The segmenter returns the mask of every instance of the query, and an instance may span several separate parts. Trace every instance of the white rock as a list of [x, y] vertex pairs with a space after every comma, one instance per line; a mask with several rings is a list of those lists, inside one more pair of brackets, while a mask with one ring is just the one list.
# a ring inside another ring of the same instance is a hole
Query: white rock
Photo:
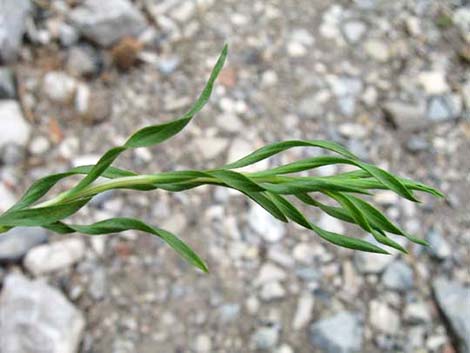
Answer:
[[85, 325], [83, 314], [76, 309], [58, 290], [40, 281], [30, 281], [19, 274], [11, 274], [5, 279], [0, 302], [0, 338], [2, 353], [76, 353]]
[[290, 42], [287, 47], [287, 50], [290, 57], [296, 58], [305, 56], [307, 53], [307, 48], [302, 44], [298, 42]]
[[32, 140], [30, 144], [29, 149], [30, 152], [35, 155], [39, 155], [44, 153], [47, 152], [50, 147], [50, 143], [48, 139], [46, 137], [42, 136], [38, 136], [33, 139]]
[[294, 352], [293, 348], [286, 344], [283, 344], [275, 350], [275, 353], [294, 353]]
[[265, 301], [269, 301], [278, 299], [282, 299], [285, 296], [286, 292], [282, 285], [278, 282], [276, 281], [272, 281], [274, 282], [270, 282], [263, 285], [260, 291], [260, 298]]
[[359, 124], [351, 123], [342, 123], [338, 128], [338, 132], [345, 137], [352, 138], [361, 139], [367, 136], [368, 131], [365, 127]]
[[318, 226], [328, 231], [334, 232], [342, 234], [345, 230], [343, 223], [339, 220], [325, 213], [322, 213], [318, 222]]
[[399, 199], [399, 197], [395, 192], [387, 190], [383, 191], [379, 191], [375, 193], [373, 197], [374, 201], [375, 202], [383, 206], [392, 206], [397, 204]]
[[147, 25], [145, 18], [135, 6], [129, 0], [86, 0], [83, 4], [73, 9], [70, 13], [69, 19], [80, 31], [84, 36], [105, 47], [109, 46], [125, 36], [135, 36], [142, 32]]
[[196, 11], [196, 6], [195, 2], [191, 1], [183, 1], [177, 6], [171, 10], [170, 16], [174, 19], [178, 21], [183, 23], [186, 22], [192, 18]]
[[255, 284], [258, 286], [274, 281], [281, 281], [285, 280], [287, 276], [285, 271], [281, 268], [271, 263], [265, 263], [261, 268], [256, 279], [255, 280]]
[[387, 334], [394, 335], [398, 333], [400, 326], [400, 320], [397, 312], [390, 308], [387, 304], [380, 302], [374, 299], [369, 306], [369, 319], [372, 326], [376, 329], [382, 332]]
[[309, 244], [305, 243], [299, 243], [294, 247], [293, 252], [293, 256], [295, 260], [303, 264], [307, 265], [312, 264], [315, 254], [315, 248]]
[[200, 152], [204, 159], [214, 159], [226, 149], [228, 145], [228, 141], [226, 138], [216, 137], [200, 137], [194, 141], [195, 144], [199, 152]]
[[353, 44], [356, 43], [362, 39], [367, 29], [366, 25], [362, 22], [361, 21], [353, 20], [354, 21], [349, 21], [344, 24], [342, 30], [343, 28], [343, 34], [345, 38], [348, 42]]
[[314, 304], [314, 297], [311, 292], [306, 292], [301, 294], [298, 300], [297, 307], [292, 323], [292, 327], [294, 330], [298, 330], [306, 326], [310, 321], [312, 317], [313, 310]]
[[16, 57], [22, 41], [23, 35], [26, 29], [26, 19], [32, 8], [31, 0], [2, 0], [0, 3], [0, 62], [5, 61], [13, 61]]
[[432, 318], [430, 311], [430, 309], [426, 303], [422, 302], [414, 302], [409, 304], [405, 307], [404, 314], [404, 319], [408, 322], [412, 324], [420, 324], [427, 323], [431, 322]]
[[237, 115], [233, 113], [226, 113], [221, 115], [216, 118], [216, 123], [219, 128], [226, 131], [234, 133], [238, 133], [242, 131], [244, 127], [243, 123]]
[[77, 87], [77, 83], [75, 79], [67, 75], [66, 73], [57, 71], [53, 71], [46, 74], [43, 80], [43, 89], [48, 98], [55, 102], [60, 103], [67, 103], [71, 101], [75, 93]]
[[470, 9], [468, 7], [464, 6], [455, 11], [452, 19], [454, 24], [459, 28], [461, 33], [463, 37], [467, 42], [468, 43], [470, 43]]
[[80, 83], [77, 87], [75, 99], [75, 109], [78, 113], [83, 115], [87, 113], [89, 109], [89, 104], [91, 93], [89, 88], [86, 84]]
[[423, 71], [418, 76], [418, 81], [423, 88], [426, 93], [430, 95], [436, 95], [445, 93], [449, 91], [449, 87], [445, 76], [445, 72], [441, 71]]
[[386, 43], [383, 42], [378, 40], [369, 40], [364, 44], [364, 48], [369, 57], [379, 62], [384, 63], [388, 61], [390, 56], [390, 52], [389, 48]]
[[256, 204], [252, 204], [248, 217], [248, 221], [251, 228], [255, 231], [266, 241], [270, 243], [274, 243], [280, 241], [284, 237], [285, 233], [285, 228], [283, 224], [279, 221], [272, 217], [273, 216], [263, 208]]
[[202, 334], [197, 336], [194, 346], [195, 351], [198, 353], [207, 353], [211, 352], [212, 346], [212, 342], [210, 337], [206, 335]]
[[0, 183], [0, 212], [3, 212], [15, 204], [16, 200], [16, 198], [14, 194], [7, 188], [5, 186], [3, 183]]
[[390, 255], [378, 254], [371, 253], [365, 252], [356, 252], [354, 255], [354, 262], [356, 267], [360, 273], [367, 274], [378, 274], [384, 271], [388, 264], [389, 264], [393, 261], [394, 257]]
[[76, 238], [78, 239], [68, 239], [53, 243], [38, 246], [30, 250], [25, 257], [24, 261], [24, 265], [28, 271], [37, 276], [48, 273], [53, 272], [72, 265], [82, 259], [85, 253], [85, 244], [83, 240]]
[[0, 136], [0, 148], [8, 144], [13, 143], [22, 146], [26, 144], [29, 138], [31, 128], [23, 116], [20, 105], [15, 100], [0, 100], [0, 125], [2, 130]]

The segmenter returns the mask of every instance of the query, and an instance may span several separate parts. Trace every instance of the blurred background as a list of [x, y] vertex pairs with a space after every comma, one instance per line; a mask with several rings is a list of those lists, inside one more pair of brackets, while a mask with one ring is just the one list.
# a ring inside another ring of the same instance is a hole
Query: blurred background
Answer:
[[[301, 0], [242, 1], [228, 0], [0, 0], [0, 211], [9, 207], [36, 178], [74, 166], [93, 163], [109, 148], [120, 143], [138, 128], [175, 118], [195, 100], [225, 42], [229, 44], [229, 57], [208, 105], [182, 133], [159, 147], [126, 152], [115, 165], [142, 172], [216, 167], [237, 158], [265, 144], [286, 139], [327, 139], [342, 143], [362, 158], [398, 174], [428, 183], [446, 193], [446, 201], [421, 195], [422, 204], [412, 204], [387, 191], [378, 192], [373, 200], [405, 229], [431, 242], [428, 249], [408, 244], [410, 255], [371, 255], [335, 248], [299, 227], [281, 224], [240, 195], [220, 188], [204, 187], [181, 193], [109, 192], [96, 198], [75, 220], [84, 223], [115, 216], [135, 216], [174, 232], [190, 243], [209, 264], [208, 276], [191, 268], [153, 236], [132, 232], [91, 238], [79, 235], [64, 237], [38, 229], [18, 228], [0, 236], [0, 351], [4, 353], [196, 353], [219, 352], [332, 353], [387, 352], [414, 353], [470, 353], [470, 70], [470, 7], [466, 0], [357, 0], [353, 1]], [[323, 228], [358, 236], [363, 232], [317, 212], [308, 215]], [[268, 167], [321, 153], [315, 149], [293, 149], [260, 164]], [[322, 176], [340, 171], [335, 166], [319, 170]], [[54, 190], [59, 192], [77, 181], [70, 178]]]

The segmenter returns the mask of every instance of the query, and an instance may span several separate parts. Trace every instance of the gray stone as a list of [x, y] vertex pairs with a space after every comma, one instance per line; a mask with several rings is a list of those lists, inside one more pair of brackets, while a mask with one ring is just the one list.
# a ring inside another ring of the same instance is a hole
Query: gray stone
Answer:
[[365, 252], [356, 252], [354, 255], [354, 262], [358, 271], [364, 274], [378, 274], [384, 271], [388, 264], [389, 264], [393, 261], [393, 257], [389, 255], [377, 254]]
[[318, 98], [318, 94], [312, 94], [307, 96], [300, 100], [298, 107], [299, 114], [309, 118], [314, 118], [318, 117], [322, 115], [324, 111], [322, 104], [322, 102], [320, 102]]
[[425, 138], [418, 136], [411, 136], [406, 142], [405, 146], [408, 151], [413, 152], [420, 152], [428, 150], [430, 146], [428, 142], [427, 142]]
[[82, 259], [85, 253], [85, 246], [84, 241], [78, 238], [72, 238], [57, 242], [38, 246], [30, 250], [26, 255], [24, 259], [24, 265], [26, 269], [35, 275], [40, 275], [56, 271], [72, 265]]
[[91, 274], [90, 282], [88, 290], [91, 297], [96, 300], [100, 300], [104, 298], [106, 294], [107, 290], [107, 275], [104, 267], [100, 266], [94, 269]]
[[2, 129], [2, 133], [0, 135], [0, 148], [7, 144], [12, 143], [23, 146], [27, 143], [30, 135], [30, 127], [23, 116], [21, 108], [17, 101], [11, 100], [0, 100], [0, 125]]
[[144, 17], [134, 5], [129, 0], [86, 0], [83, 5], [79, 6], [72, 10], [69, 17], [71, 22], [78, 28], [82, 35], [102, 46], [106, 47], [111, 45], [120, 39], [126, 36], [133, 36], [137, 35], [145, 29], [147, 25]]
[[276, 325], [270, 326], [262, 327], [257, 330], [252, 337], [252, 341], [257, 349], [265, 350], [274, 348], [279, 340], [279, 329]]
[[66, 23], [61, 23], [61, 24], [59, 28], [59, 39], [61, 44], [65, 47], [69, 47], [77, 43], [80, 37], [80, 34], [77, 29], [76, 29], [72, 26]]
[[5, 279], [0, 302], [0, 340], [3, 353], [76, 353], [85, 325], [84, 317], [58, 290], [40, 281], [31, 281], [18, 274], [11, 274]]
[[426, 108], [424, 104], [420, 103], [415, 104], [400, 102], [402, 101], [388, 101], [383, 105], [384, 112], [387, 118], [398, 128], [404, 130], [414, 131], [426, 129], [430, 126], [429, 121], [425, 117], [426, 112]]
[[97, 55], [91, 47], [87, 46], [79, 46], [69, 49], [68, 56], [66, 64], [67, 71], [71, 74], [79, 76], [91, 76], [97, 73], [99, 68], [99, 61]]
[[448, 280], [444, 278], [439, 278], [434, 281], [433, 285], [434, 295], [441, 310], [444, 314], [449, 323], [453, 333], [458, 341], [459, 352], [464, 353], [470, 353], [470, 287], [463, 287], [460, 283]]
[[429, 306], [424, 302], [414, 302], [409, 304], [405, 307], [404, 314], [404, 318], [408, 323], [417, 325], [431, 322], [432, 318]]
[[176, 69], [180, 63], [180, 58], [176, 56], [172, 56], [174, 57], [167, 57], [161, 58], [158, 62], [158, 67], [159, 71], [165, 75], [169, 75], [173, 73]]
[[16, 97], [16, 90], [14, 76], [13, 72], [10, 68], [6, 67], [0, 67], [0, 99], [15, 99]]
[[444, 260], [452, 256], [452, 251], [451, 247], [447, 241], [439, 231], [435, 229], [431, 229], [426, 235], [426, 239], [429, 243], [429, 247], [426, 248], [429, 253], [436, 258], [440, 260]]
[[427, 107], [427, 118], [433, 122], [441, 122], [455, 119], [459, 118], [460, 109], [456, 109], [455, 105], [450, 96], [434, 96], [429, 99]]
[[24, 161], [26, 155], [24, 147], [14, 144], [7, 144], [7, 145], [0, 149], [0, 159], [3, 164], [10, 166], [12, 166], [20, 164]]
[[414, 280], [413, 275], [413, 271], [405, 262], [401, 261], [396, 261], [388, 265], [383, 275], [382, 281], [387, 288], [400, 291], [406, 291], [412, 289]]
[[26, 19], [32, 8], [30, 0], [0, 0], [0, 63], [13, 61], [16, 57], [21, 44], [23, 35], [26, 29]]
[[354, 20], [350, 21], [346, 21], [342, 27], [342, 31], [345, 38], [349, 43], [354, 44], [361, 40], [363, 37], [366, 31], [367, 27], [363, 22], [357, 20]]
[[240, 316], [240, 310], [241, 312], [240, 304], [236, 303], [228, 303], [219, 307], [219, 316], [221, 321], [225, 323], [234, 321], [235, 320]]
[[18, 227], [12, 229], [9, 231], [0, 235], [0, 262], [12, 262], [20, 260], [31, 248], [47, 241], [48, 235], [42, 228], [24, 227]]
[[311, 325], [310, 332], [310, 341], [313, 346], [325, 353], [357, 353], [362, 352], [362, 344], [363, 326], [359, 315], [351, 312], [341, 312], [329, 318], [323, 319]]

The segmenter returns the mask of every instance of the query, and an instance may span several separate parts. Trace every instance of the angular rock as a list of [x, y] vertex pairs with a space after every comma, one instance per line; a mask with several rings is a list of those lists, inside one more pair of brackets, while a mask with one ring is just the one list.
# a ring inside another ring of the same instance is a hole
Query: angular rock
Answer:
[[0, 3], [0, 63], [13, 61], [16, 57], [21, 44], [23, 35], [26, 29], [26, 19], [32, 8], [31, 0], [2, 0]]
[[325, 353], [357, 353], [362, 352], [363, 330], [362, 320], [360, 319], [359, 315], [351, 312], [341, 312], [331, 317], [324, 319], [312, 324], [310, 328], [310, 341], [313, 346]]
[[0, 262], [14, 262], [19, 260], [32, 248], [46, 241], [48, 237], [46, 232], [43, 228], [21, 227], [16, 227], [5, 233], [0, 236]]
[[20, 105], [15, 100], [0, 100], [0, 124], [2, 131], [0, 135], [0, 148], [7, 144], [12, 143], [22, 146], [26, 144], [30, 135], [30, 127], [23, 115]]
[[399, 291], [406, 291], [412, 289], [414, 280], [413, 275], [413, 271], [405, 262], [401, 261], [395, 261], [388, 266], [383, 275], [382, 280], [386, 288], [387, 288]]
[[268, 242], [273, 243], [277, 242], [284, 237], [285, 233], [285, 228], [283, 224], [279, 221], [275, 219], [265, 210], [260, 206], [254, 203], [251, 208], [248, 216], [248, 220], [250, 227], [260, 235], [264, 240]]
[[451, 247], [447, 241], [439, 231], [435, 229], [431, 229], [426, 235], [426, 239], [429, 243], [429, 247], [426, 248], [429, 253], [436, 258], [440, 260], [444, 260], [452, 256], [452, 251]]
[[257, 349], [266, 350], [270, 349], [276, 346], [279, 339], [279, 328], [275, 325], [271, 326], [262, 327], [257, 330], [252, 337], [252, 341]]
[[461, 109], [455, 103], [451, 96], [448, 95], [444, 96], [434, 96], [429, 99], [427, 106], [427, 116], [430, 121], [435, 122], [442, 122], [459, 118]]
[[76, 353], [85, 325], [83, 314], [79, 311], [56, 289], [40, 281], [31, 281], [19, 274], [11, 274], [5, 279], [0, 301], [0, 338], [2, 353]]
[[470, 353], [470, 287], [463, 287], [460, 283], [448, 280], [444, 278], [439, 278], [434, 281], [433, 285], [434, 295], [441, 310], [444, 314], [450, 325], [450, 327], [457, 340], [459, 349], [461, 353]]
[[384, 271], [388, 264], [390, 264], [393, 260], [393, 256], [387, 255], [378, 254], [362, 252], [356, 252], [354, 255], [354, 262], [357, 269], [360, 273], [367, 274], [378, 274]]
[[409, 304], [405, 307], [404, 314], [404, 318], [408, 323], [415, 324], [423, 324], [431, 322], [432, 318], [429, 306], [424, 302], [414, 302]]
[[255, 285], [260, 286], [273, 281], [282, 281], [286, 279], [287, 275], [285, 271], [279, 267], [271, 263], [265, 263], [261, 268], [255, 280]]
[[13, 72], [10, 68], [6, 67], [0, 67], [0, 99], [15, 99], [16, 97], [16, 90], [14, 76]]
[[260, 298], [264, 301], [268, 301], [280, 299], [284, 298], [286, 291], [282, 285], [277, 281], [272, 281], [263, 285], [260, 291]]
[[398, 331], [400, 327], [400, 320], [397, 312], [393, 310], [390, 306], [385, 303], [375, 300], [373, 300], [369, 306], [369, 319], [371, 326], [381, 332], [391, 335], [395, 335]]
[[352, 44], [359, 42], [363, 37], [367, 29], [367, 27], [363, 22], [356, 20], [351, 20], [353, 21], [349, 21], [345, 22], [342, 28], [343, 35], [348, 42]]
[[426, 94], [433, 95], [442, 94], [448, 91], [449, 87], [446, 80], [445, 71], [423, 71], [418, 76], [418, 81], [425, 90]]
[[72, 23], [78, 28], [82, 35], [102, 46], [107, 47], [118, 41], [120, 39], [127, 36], [135, 36], [144, 30], [147, 25], [145, 18], [133, 4], [127, 0], [86, 0], [82, 5], [77, 7], [71, 11], [69, 18]]
[[304, 292], [299, 298], [297, 303], [297, 307], [292, 323], [292, 327], [294, 330], [298, 330], [304, 327], [308, 324], [312, 317], [314, 304], [314, 296], [309, 292]]
[[76, 238], [78, 239], [69, 239], [49, 244], [40, 245], [30, 250], [26, 255], [24, 261], [24, 265], [26, 269], [35, 275], [40, 275], [56, 271], [69, 266], [79, 261], [85, 255], [85, 245], [83, 240]]
[[399, 101], [388, 101], [384, 104], [383, 109], [387, 119], [393, 123], [393, 125], [402, 130], [414, 131], [426, 129], [430, 126], [430, 122], [425, 118], [426, 108], [424, 104], [420, 103], [416, 104], [406, 103]]
[[92, 76], [98, 73], [100, 63], [97, 54], [94, 49], [90, 46], [79, 46], [69, 49], [66, 65], [67, 70], [70, 74], [78, 76]]

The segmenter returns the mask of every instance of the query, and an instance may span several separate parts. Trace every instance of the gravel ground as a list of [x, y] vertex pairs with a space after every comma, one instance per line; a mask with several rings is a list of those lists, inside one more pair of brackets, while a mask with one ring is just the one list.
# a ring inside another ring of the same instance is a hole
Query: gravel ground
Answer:
[[[177, 194], [112, 192], [98, 197], [75, 218], [82, 223], [113, 216], [135, 216], [183, 236], [208, 263], [211, 273], [203, 274], [188, 266], [154, 236], [132, 232], [92, 238], [77, 235], [67, 239], [38, 229], [16, 229], [0, 237], [0, 353], [94, 353], [273, 352], [277, 353], [470, 352], [470, 159], [470, 10], [465, 1], [396, 0], [317, 1], [113, 0], [4, 1], [0, 2], [0, 90], [0, 210], [6, 210], [35, 178], [78, 165], [94, 163], [108, 148], [124, 141], [137, 128], [174, 118], [191, 104], [201, 89], [224, 43], [228, 43], [230, 54], [209, 104], [181, 134], [158, 147], [128, 151], [115, 165], [139, 171], [209, 168], [231, 161], [264, 144], [287, 139], [330, 139], [344, 144], [363, 159], [437, 187], [448, 195], [445, 201], [423, 195], [417, 206], [386, 191], [377, 193], [375, 200], [390, 218], [432, 243], [427, 249], [407, 244], [410, 255], [374, 256], [333, 247], [297, 226], [279, 224], [241, 195], [209, 186]], [[314, 211], [309, 216], [326, 229], [362, 236], [361, 231]], [[315, 149], [294, 149], [268, 161], [264, 167], [319, 154]], [[325, 175], [338, 171], [337, 166], [320, 170]], [[73, 178], [61, 184], [57, 191], [73, 184]]]

